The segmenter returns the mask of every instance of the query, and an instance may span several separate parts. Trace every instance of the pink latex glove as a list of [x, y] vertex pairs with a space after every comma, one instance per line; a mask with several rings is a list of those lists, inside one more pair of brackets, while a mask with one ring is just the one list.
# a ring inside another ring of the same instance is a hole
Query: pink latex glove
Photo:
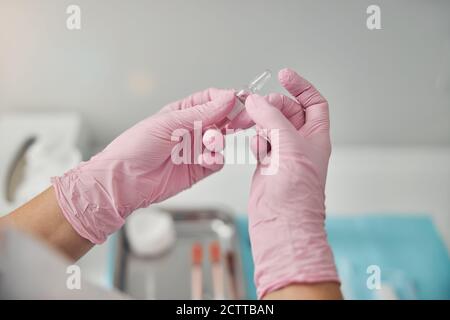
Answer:
[[174, 164], [170, 155], [177, 142], [170, 139], [175, 129], [186, 129], [193, 133], [194, 122], [201, 121], [203, 128], [216, 124], [230, 112], [235, 102], [235, 93], [231, 90], [208, 89], [166, 106], [157, 114], [142, 121], [123, 133], [98, 154], [60, 177], [51, 178], [60, 208], [67, 219], [79, 234], [93, 243], [99, 244], [105, 241], [108, 235], [119, 229], [124, 223], [126, 217], [135, 210], [164, 200], [188, 188], [198, 181], [221, 169], [223, 165], [219, 163], [206, 165], [205, 158], [211, 157], [211, 153], [201, 153], [199, 159], [205, 165], [195, 164]]
[[[279, 81], [296, 99], [300, 105], [292, 117], [271, 104], [269, 99], [252, 94], [246, 101], [246, 111], [260, 129], [265, 129], [270, 142], [270, 151], [265, 158], [261, 158], [267, 147], [267, 141], [259, 135], [255, 136], [252, 142], [252, 151], [260, 160], [253, 178], [248, 209], [249, 213], [249, 229], [255, 267], [255, 281], [259, 299], [268, 293], [295, 283], [313, 283], [329, 281], [339, 282], [331, 249], [328, 243], [324, 225], [325, 215], [324, 194], [328, 163], [331, 151], [329, 131], [329, 122], [328, 103], [311, 84], [291, 70], [285, 69], [279, 72]], [[263, 175], [261, 171], [273, 161], [275, 152], [279, 153], [278, 170], [274, 175]], [[278, 142], [269, 138], [278, 129], [279, 136]]]

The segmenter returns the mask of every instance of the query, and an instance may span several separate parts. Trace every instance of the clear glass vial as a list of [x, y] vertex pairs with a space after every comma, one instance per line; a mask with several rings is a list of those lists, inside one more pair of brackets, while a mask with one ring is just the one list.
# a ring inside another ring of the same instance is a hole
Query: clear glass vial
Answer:
[[236, 94], [236, 103], [231, 111], [221, 122], [214, 126], [215, 128], [220, 130], [224, 128], [227, 124], [240, 114], [245, 108], [245, 101], [248, 96], [252, 94], [259, 93], [268, 81], [271, 78], [272, 74], [270, 70], [266, 70], [258, 76], [246, 86], [240, 89]]

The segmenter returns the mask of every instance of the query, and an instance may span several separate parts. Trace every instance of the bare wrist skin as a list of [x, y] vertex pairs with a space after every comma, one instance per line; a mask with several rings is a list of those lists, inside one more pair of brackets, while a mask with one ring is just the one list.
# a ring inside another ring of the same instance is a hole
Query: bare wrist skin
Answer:
[[62, 253], [70, 259], [77, 260], [92, 248], [93, 244], [86, 239], [82, 238], [73, 228], [64, 216], [61, 211], [56, 200], [54, 189], [50, 187], [27, 203], [0, 219], [0, 227], [10, 225], [41, 240]]
[[322, 282], [324, 283], [304, 284], [295, 284], [289, 285], [281, 289], [269, 293], [264, 296], [263, 300], [330, 300], [342, 300], [343, 298], [340, 288], [339, 283], [335, 282]]

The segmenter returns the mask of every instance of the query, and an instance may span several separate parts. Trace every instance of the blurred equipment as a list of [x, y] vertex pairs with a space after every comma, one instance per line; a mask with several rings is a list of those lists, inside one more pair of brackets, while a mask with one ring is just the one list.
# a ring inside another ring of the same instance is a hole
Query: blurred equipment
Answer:
[[140, 209], [133, 213], [128, 219], [125, 225], [125, 230], [131, 251], [137, 256], [148, 257], [161, 255], [171, 248], [175, 242], [175, 229], [172, 217], [167, 213], [156, 208], [151, 207], [151, 208]]
[[[409, 215], [388, 213], [368, 215], [354, 216], [327, 216], [326, 227], [329, 241], [333, 251], [342, 285], [343, 294], [346, 299], [442, 299], [446, 300], [450, 299], [450, 256], [431, 219], [426, 215], [413, 214]], [[248, 298], [252, 299], [256, 298], [253, 276], [254, 269], [250, 242], [248, 234], [248, 218], [241, 215], [238, 220], [238, 228], [240, 236], [243, 267], [247, 288]], [[368, 273], [367, 268], [372, 265], [379, 266], [381, 273], [381, 289], [369, 289], [367, 285]]]
[[[243, 275], [240, 257], [240, 251], [234, 216], [225, 210], [201, 208], [195, 209], [163, 208], [164, 211], [172, 217], [176, 236], [174, 244], [167, 250], [158, 255], [139, 255], [134, 253], [129, 235], [129, 229], [125, 232], [120, 232], [115, 244], [114, 257], [114, 286], [135, 298], [143, 299], [242, 299], [246, 297], [243, 291]], [[209, 259], [204, 258], [204, 248], [209, 248]], [[225, 254], [232, 256], [232, 259], [225, 259]], [[141, 213], [151, 215], [151, 210]]]
[[[334, 252], [339, 273], [342, 281], [349, 290], [343, 292], [346, 299], [450, 299], [450, 256], [431, 219], [425, 215], [416, 215], [375, 214], [358, 217], [329, 217], [327, 224], [328, 237]], [[370, 274], [368, 266], [376, 266], [381, 272], [381, 289], [375, 290], [367, 287], [366, 282]]]
[[238, 299], [239, 295], [239, 291], [238, 287], [239, 285], [237, 276], [236, 271], [236, 259], [235, 254], [233, 250], [227, 250], [226, 253], [226, 264], [227, 268], [225, 269], [228, 271], [229, 285], [230, 283], [229, 290], [229, 295], [230, 299]]
[[[69, 286], [70, 277], [75, 275], [70, 271], [73, 267], [77, 267], [73, 262], [64, 257], [58, 252], [42, 243], [38, 240], [17, 230], [9, 228], [2, 228], [0, 231], [0, 300], [13, 299], [37, 299], [41, 300], [50, 299], [130, 299], [116, 290], [109, 290], [93, 285], [83, 278], [79, 288], [71, 290]], [[81, 268], [80, 272], [82, 276]]]
[[201, 300], [203, 295], [203, 279], [202, 281], [203, 275], [202, 269], [203, 255], [203, 249], [201, 243], [194, 243], [192, 246], [192, 268], [191, 273], [192, 271], [191, 278], [191, 294], [192, 300]]
[[82, 127], [81, 117], [74, 113], [16, 113], [0, 115], [0, 214], [5, 214], [32, 198], [50, 185], [50, 176], [61, 175], [67, 170], [76, 165], [82, 160], [82, 155], [87, 154], [87, 145], [86, 134]]
[[224, 283], [224, 278], [223, 267], [221, 263], [221, 252], [219, 243], [216, 241], [212, 241], [209, 246], [209, 254], [212, 271], [212, 278], [214, 297], [215, 300], [223, 300], [225, 296]]

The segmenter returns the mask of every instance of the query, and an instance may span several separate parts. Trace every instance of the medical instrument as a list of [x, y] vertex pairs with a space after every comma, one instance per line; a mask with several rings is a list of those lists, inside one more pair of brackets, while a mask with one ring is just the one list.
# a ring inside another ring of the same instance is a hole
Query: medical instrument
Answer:
[[267, 69], [247, 85], [240, 89], [236, 94], [236, 99], [235, 104], [229, 114], [223, 119], [215, 125], [205, 131], [203, 135], [203, 143], [206, 148], [211, 151], [215, 152], [219, 152], [223, 150], [224, 146], [224, 138], [222, 134], [222, 129], [223, 129], [245, 109], [245, 101], [249, 95], [259, 93], [266, 84], [270, 79], [272, 75], [271, 71]]
[[[163, 205], [165, 206], [158, 206], [158, 210], [163, 210], [170, 214], [173, 219], [176, 235], [176, 240], [173, 246], [163, 254], [155, 256], [138, 256], [132, 250], [125, 227], [111, 239], [114, 244], [111, 259], [110, 279], [114, 281], [113, 286], [138, 299], [180, 299], [184, 300], [192, 298], [192, 246], [197, 243], [203, 245], [202, 284], [202, 299], [214, 299], [213, 280], [211, 274], [211, 266], [208, 255], [208, 248], [210, 243], [216, 241], [220, 244], [221, 258], [224, 277], [225, 299], [243, 299], [247, 297], [246, 293], [242, 260], [239, 235], [237, 222], [232, 212], [223, 208], [194, 207], [187, 208], [180, 206]], [[155, 281], [155, 291], [150, 293], [147, 288], [147, 277]], [[236, 287], [235, 294], [230, 294], [229, 288], [233, 286], [232, 281], [228, 275], [230, 271], [234, 276], [233, 282]], [[225, 262], [225, 252], [233, 253], [234, 258], [230, 261], [233, 265]], [[222, 224], [221, 231], [216, 227]], [[231, 232], [222, 232], [227, 228]]]
[[267, 69], [247, 85], [240, 89], [236, 94], [236, 102], [233, 108], [229, 114], [221, 121], [216, 125], [216, 129], [223, 129], [226, 125], [228, 123], [238, 116], [245, 108], [245, 101], [249, 95], [259, 93], [266, 84], [270, 79], [272, 75], [271, 71]]
[[72, 112], [51, 113], [39, 112], [9, 112], [11, 113], [0, 113], [0, 216], [13, 210], [32, 198], [48, 187], [48, 177], [63, 172], [79, 163], [84, 157], [90, 153], [88, 129], [87, 131], [80, 115]]
[[138, 209], [135, 213], [128, 218], [125, 226], [125, 230], [131, 251], [137, 256], [142, 257], [153, 257], [162, 255], [172, 248], [176, 240], [176, 235], [174, 223], [172, 216], [166, 212], [156, 207]]
[[239, 295], [237, 280], [236, 259], [235, 254], [232, 250], [228, 249], [227, 251], [226, 249], [225, 260], [227, 268], [229, 282], [229, 286], [228, 293], [230, 297], [230, 299], [235, 300], [233, 299], [238, 299]]
[[201, 243], [193, 243], [191, 251], [192, 260], [191, 273], [191, 296], [192, 300], [202, 300], [203, 284], [203, 278], [202, 280], [203, 274], [202, 268], [203, 254], [203, 249]]
[[212, 275], [213, 293], [215, 300], [221, 300], [225, 299], [224, 280], [224, 275], [223, 268], [221, 262], [221, 250], [218, 241], [213, 241], [209, 247], [209, 255], [211, 266]]

